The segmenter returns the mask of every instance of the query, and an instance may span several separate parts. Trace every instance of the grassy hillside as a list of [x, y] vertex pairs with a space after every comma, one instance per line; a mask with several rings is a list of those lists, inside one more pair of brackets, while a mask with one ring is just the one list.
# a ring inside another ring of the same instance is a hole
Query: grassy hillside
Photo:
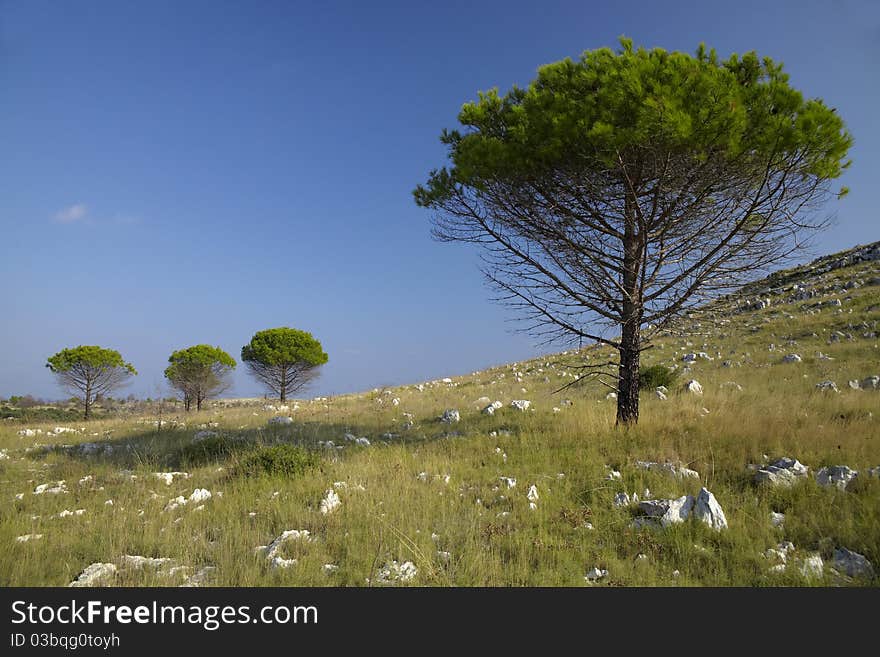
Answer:
[[[833, 565], [835, 549], [852, 549], [880, 568], [880, 479], [868, 472], [880, 464], [880, 389], [852, 389], [847, 383], [880, 374], [880, 260], [862, 261], [839, 254], [748, 287], [747, 298], [719, 302], [685, 320], [644, 355], [644, 364], [674, 366], [682, 375], [663, 401], [650, 389], [643, 394], [640, 425], [625, 431], [614, 429], [615, 405], [595, 381], [553, 393], [575, 376], [573, 366], [609, 356], [605, 349], [584, 349], [434, 382], [325, 399], [301, 400], [287, 410], [267, 409], [262, 401], [221, 402], [197, 415], [113, 419], [64, 425], [74, 432], [50, 433], [57, 424], [0, 424], [0, 583], [4, 585], [67, 585], [92, 563], [113, 564], [94, 582], [124, 585], [445, 585], [680, 586], [877, 585], [877, 578], [847, 576]], [[618, 493], [661, 499], [696, 494], [707, 487], [722, 506], [729, 528], [717, 531], [693, 518], [667, 527], [634, 526], [638, 505], [614, 505]], [[755, 484], [755, 468], [785, 456], [796, 458], [811, 469], [790, 488]], [[846, 488], [820, 486], [813, 475], [823, 466], [846, 465], [860, 473]], [[639, 467], [639, 460], [682, 465], [699, 473], [696, 479]], [[698, 379], [703, 395], [683, 391], [684, 382]], [[438, 420], [448, 408], [458, 410], [460, 422]], [[816, 383], [834, 381], [840, 392], [817, 390]], [[481, 410], [498, 399], [502, 407], [490, 416]], [[510, 407], [513, 400], [531, 401], [526, 412]], [[701, 352], [708, 356], [685, 364], [684, 354]], [[779, 545], [793, 543], [783, 566]], [[269, 423], [277, 415], [292, 417], [292, 424]], [[274, 543], [286, 530], [308, 530]], [[779, 527], [771, 521], [771, 512], [785, 514]], [[799, 354], [801, 362], [783, 363], [787, 354]], [[822, 574], [807, 566], [823, 558]]]

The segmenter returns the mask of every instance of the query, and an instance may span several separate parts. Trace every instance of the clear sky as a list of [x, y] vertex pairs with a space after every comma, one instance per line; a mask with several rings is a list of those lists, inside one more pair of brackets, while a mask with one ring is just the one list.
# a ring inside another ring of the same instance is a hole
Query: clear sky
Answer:
[[[542, 353], [529, 336], [512, 333], [511, 312], [490, 302], [473, 249], [431, 241], [429, 214], [412, 202], [411, 189], [445, 161], [440, 129], [455, 126], [458, 109], [481, 90], [529, 84], [538, 66], [631, 37], [637, 45], [693, 52], [701, 40], [723, 55], [751, 50], [783, 62], [794, 86], [838, 109], [855, 138], [853, 166], [842, 181], [852, 193], [835, 206], [839, 224], [820, 238], [817, 251], [828, 252], [880, 239], [880, 223], [873, 203], [880, 169], [880, 3], [868, 0], [693, 2], [436, 2], [263, 2], [0, 1], [0, 315], [0, 393], [63, 397], [44, 365], [47, 357], [64, 347], [92, 343], [119, 350], [141, 373], [124, 393], [155, 397], [170, 352], [197, 343], [217, 344], [238, 360], [241, 348], [257, 330], [286, 325], [310, 331], [322, 342], [331, 359], [308, 395], [331, 394], [458, 374]], [[248, 396], [260, 391], [242, 370], [230, 395]]]

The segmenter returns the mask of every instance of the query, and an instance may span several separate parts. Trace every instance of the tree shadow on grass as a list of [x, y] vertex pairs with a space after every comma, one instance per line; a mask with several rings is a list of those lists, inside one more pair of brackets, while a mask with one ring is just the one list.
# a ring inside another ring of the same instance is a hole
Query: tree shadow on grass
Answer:
[[225, 465], [238, 460], [258, 450], [282, 444], [292, 445], [317, 453], [326, 458], [343, 456], [353, 452], [399, 445], [424, 444], [448, 438], [487, 435], [490, 429], [508, 433], [516, 432], [515, 427], [500, 426], [490, 418], [474, 417], [470, 421], [452, 425], [441, 423], [433, 417], [404, 430], [381, 432], [362, 424], [313, 421], [295, 422], [289, 425], [271, 425], [233, 430], [216, 428], [211, 436], [195, 441], [192, 431], [172, 428], [145, 429], [122, 438], [109, 437], [73, 444], [49, 445], [29, 451], [30, 459], [41, 460], [53, 455], [59, 455], [84, 462], [108, 464], [125, 470], [146, 467], [158, 470], [195, 468], [212, 464]]

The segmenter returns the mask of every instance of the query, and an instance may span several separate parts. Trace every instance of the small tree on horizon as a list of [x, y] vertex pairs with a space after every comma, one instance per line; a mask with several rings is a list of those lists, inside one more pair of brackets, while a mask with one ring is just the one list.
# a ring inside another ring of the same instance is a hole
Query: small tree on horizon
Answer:
[[257, 332], [251, 339], [250, 343], [242, 348], [241, 359], [248, 367], [251, 374], [284, 403], [289, 395], [301, 389], [316, 378], [319, 373], [319, 367], [328, 361], [328, 355], [324, 352], [320, 342], [307, 332], [287, 327], [280, 327]]
[[222, 349], [205, 344], [201, 344], [173, 352], [169, 358], [170, 365], [163, 371], [171, 386], [182, 395], [185, 410], [190, 412], [192, 403], [196, 402], [196, 411], [201, 410], [202, 403], [208, 398], [222, 393], [231, 386], [230, 375], [237, 365], [234, 359]]
[[590, 340], [613, 347], [619, 356], [589, 372], [610, 377], [617, 392], [617, 423], [626, 425], [639, 420], [639, 356], [661, 329], [697, 304], [734, 289], [787, 259], [830, 220], [822, 214], [823, 203], [835, 195], [829, 184], [843, 173], [852, 139], [838, 114], [818, 99], [807, 99], [790, 85], [781, 65], [752, 52], [722, 61], [702, 44], [695, 55], [638, 48], [623, 38], [618, 53], [607, 48], [584, 52], [579, 61], [565, 60], [543, 66], [527, 89], [515, 87], [502, 97], [495, 89], [464, 105], [458, 117], [463, 129], [442, 132], [451, 165], [431, 172], [427, 183], [413, 191], [417, 205], [433, 210], [435, 239], [481, 246], [487, 280], [499, 293], [497, 299], [522, 312], [530, 330], [547, 342]]
[[103, 396], [127, 383], [129, 378], [137, 373], [133, 366], [125, 361], [118, 351], [103, 348], [99, 346], [79, 346], [74, 348], [64, 349], [47, 359], [46, 367], [55, 374], [59, 384], [78, 395], [77, 400], [84, 404], [84, 419], [90, 419], [92, 405], [98, 396]]

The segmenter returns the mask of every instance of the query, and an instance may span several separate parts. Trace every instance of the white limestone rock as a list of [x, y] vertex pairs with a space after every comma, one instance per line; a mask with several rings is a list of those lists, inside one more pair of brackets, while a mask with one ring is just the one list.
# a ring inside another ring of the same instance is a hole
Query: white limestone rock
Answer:
[[136, 570], [150, 569], [157, 570], [173, 564], [174, 560], [167, 557], [160, 558], [148, 557], [137, 555], [122, 555], [120, 558], [120, 565], [124, 567]]
[[335, 511], [341, 505], [341, 501], [338, 495], [334, 489], [331, 488], [326, 491], [325, 496], [321, 501], [319, 509], [322, 514], [327, 515]]
[[111, 584], [117, 572], [117, 567], [111, 563], [103, 563], [97, 562], [89, 565], [67, 586], [72, 587], [87, 587], [106, 586]]
[[808, 472], [808, 468], [795, 459], [787, 457], [783, 457], [771, 464], [758, 469], [755, 476], [755, 482], [761, 484], [789, 486], [793, 485], [799, 479], [807, 476]]
[[625, 492], [617, 493], [613, 501], [613, 505], [616, 507], [627, 507], [631, 505], [631, 500], [629, 494]]
[[807, 579], [821, 579], [824, 573], [824, 562], [819, 554], [813, 554], [802, 559], [799, 565], [799, 571], [802, 576]]
[[510, 406], [513, 408], [515, 408], [523, 412], [529, 409], [531, 402], [528, 400], [512, 400]]
[[34, 495], [49, 494], [63, 494], [68, 492], [65, 480], [60, 480], [51, 485], [50, 483], [37, 485], [33, 492]]
[[873, 375], [867, 377], [861, 381], [860, 387], [864, 390], [873, 390], [880, 389], [880, 376]]
[[418, 572], [417, 567], [410, 561], [399, 563], [395, 560], [384, 565], [377, 573], [377, 582], [381, 584], [393, 584], [401, 582], [408, 582], [415, 578]]
[[179, 477], [184, 479], [188, 479], [192, 476], [188, 473], [184, 472], [173, 471], [171, 472], [159, 472], [153, 473], [153, 476], [157, 478], [162, 480], [167, 485], [171, 485], [173, 482], [175, 477]]
[[194, 574], [188, 577], [180, 586], [183, 587], [199, 587], [206, 583], [210, 578], [212, 574], [216, 571], [216, 567], [212, 566], [204, 566]]
[[458, 410], [454, 409], [447, 409], [443, 414], [440, 419], [440, 421], [447, 424], [458, 423], [460, 420], [460, 414]]
[[844, 465], [838, 465], [834, 466], [821, 467], [815, 474], [815, 478], [818, 484], [825, 487], [834, 486], [841, 490], [845, 490], [850, 482], [858, 476], [858, 472]]
[[699, 479], [699, 473], [681, 464], [677, 465], [668, 462], [662, 463], [643, 461], [636, 461], [635, 464], [638, 468], [671, 475], [677, 478], [690, 478]]
[[266, 559], [273, 568], [288, 568], [297, 564], [297, 559], [281, 557], [279, 553], [284, 545], [289, 542], [295, 541], [312, 542], [309, 530], [286, 530], [272, 541], [268, 546], [258, 546], [255, 550], [264, 552]]
[[696, 379], [692, 379], [685, 383], [684, 388], [685, 391], [692, 394], [701, 395], [703, 394], [703, 387]]
[[194, 489], [188, 499], [188, 502], [196, 503], [197, 504], [206, 501], [212, 497], [211, 492], [206, 489], [202, 488]]
[[686, 495], [676, 499], [656, 500], [647, 500], [639, 503], [639, 509], [649, 518], [657, 518], [663, 527], [683, 522], [689, 517], [694, 508], [695, 500], [693, 496]]
[[693, 512], [695, 517], [717, 531], [728, 528], [728, 524], [722, 508], [712, 493], [703, 487], [697, 497]]
[[537, 502], [539, 499], [539, 494], [536, 485], [532, 484], [527, 493], [527, 499], [531, 502]]
[[782, 363], [798, 363], [802, 362], [802, 358], [799, 354], [793, 353], [787, 355], [782, 358]]

